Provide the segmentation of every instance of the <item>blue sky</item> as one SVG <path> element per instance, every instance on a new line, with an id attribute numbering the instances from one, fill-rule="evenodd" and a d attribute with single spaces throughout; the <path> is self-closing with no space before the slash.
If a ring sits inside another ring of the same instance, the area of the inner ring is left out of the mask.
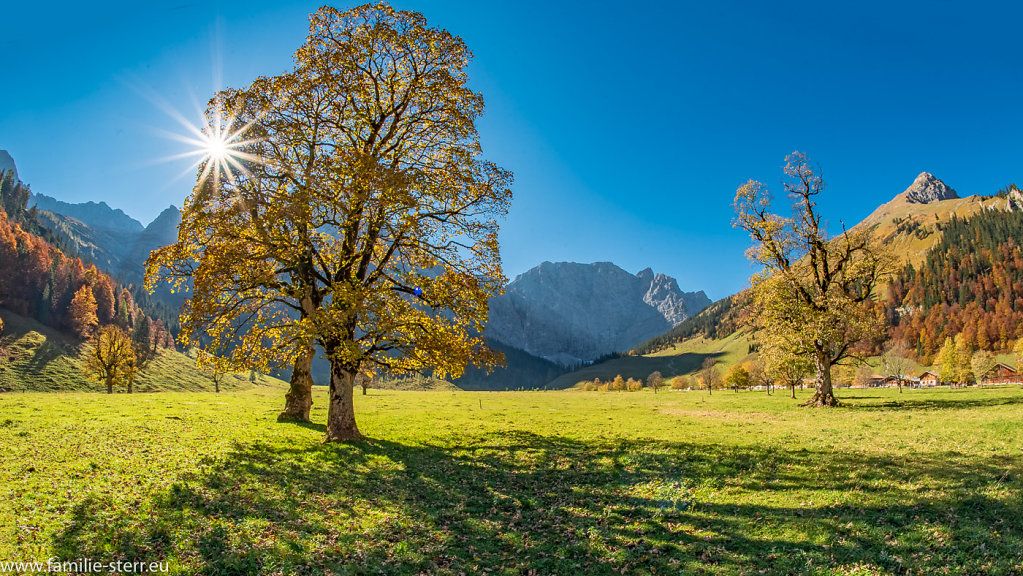
<path id="1" fill-rule="evenodd" d="M 829 221 L 855 223 L 903 189 L 922 171 L 930 171 L 963 194 L 990 194 L 1012 181 L 1023 182 L 1023 46 L 1017 34 L 1023 15 L 1018 4 L 953 3 L 577 2 L 395 1 L 397 7 L 421 11 L 434 24 L 461 36 L 476 55 L 469 76 L 488 104 L 479 125 L 486 157 L 515 172 L 515 203 L 501 233 L 506 273 L 511 277 L 543 261 L 611 261 L 634 273 L 648 266 L 677 278 L 683 290 L 704 289 L 714 300 L 743 288 L 752 269 L 742 256 L 748 239 L 731 225 L 734 189 L 748 178 L 761 179 L 778 192 L 784 155 L 799 148 L 821 166 L 829 189 L 819 205 Z M 180 205 L 192 185 L 187 161 L 158 162 L 188 148 L 165 134 L 185 132 L 166 110 L 176 110 L 198 123 L 198 109 L 220 85 L 242 87 L 257 76 L 283 72 L 306 34 L 307 17 L 317 2 L 171 2 L 5 3 L 0 12 L 5 31 L 0 40 L 5 80 L 0 95 L 0 148 L 10 150 L 32 190 L 72 202 L 102 199 L 146 223 L 169 204 Z"/>

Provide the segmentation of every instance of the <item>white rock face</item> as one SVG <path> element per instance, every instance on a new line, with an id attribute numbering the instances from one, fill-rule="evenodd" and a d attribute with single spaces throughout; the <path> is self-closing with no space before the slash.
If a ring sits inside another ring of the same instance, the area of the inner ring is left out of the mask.
<path id="1" fill-rule="evenodd" d="M 1017 188 L 1013 187 L 1009 191 L 1007 198 L 1007 204 L 1006 209 L 1011 212 L 1018 211 L 1023 211 L 1023 193 Z"/>
<path id="2" fill-rule="evenodd" d="M 914 203 L 926 204 L 949 199 L 954 199 L 959 198 L 955 190 L 947 186 L 944 182 L 927 172 L 922 172 L 914 181 L 912 185 L 904 192 L 907 201 Z"/>
<path id="3" fill-rule="evenodd" d="M 589 264 L 545 262 L 521 275 L 508 285 L 505 294 L 491 300 L 490 320 L 486 330 L 487 336 L 536 355 L 564 364 L 589 361 L 607 353 L 626 350 L 647 339 L 662 333 L 711 304 L 704 292 L 683 293 L 674 279 L 646 268 L 635 276 L 609 262 Z"/>

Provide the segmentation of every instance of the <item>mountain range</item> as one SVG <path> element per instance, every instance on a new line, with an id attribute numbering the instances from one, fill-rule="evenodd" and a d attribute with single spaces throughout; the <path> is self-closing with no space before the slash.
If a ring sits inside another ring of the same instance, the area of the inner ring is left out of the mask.
<path id="1" fill-rule="evenodd" d="M 609 262 L 588 264 L 545 262 L 514 279 L 505 289 L 505 293 L 492 299 L 489 321 L 485 333 L 488 337 L 535 355 L 567 366 L 589 362 L 609 353 L 624 351 L 649 338 L 662 333 L 705 308 L 711 302 L 704 292 L 681 292 L 675 279 L 662 274 L 655 274 L 648 268 L 634 275 Z"/>
<path id="2" fill-rule="evenodd" d="M 66 247 L 81 257 L 124 281 L 137 284 L 141 283 L 144 273 L 144 262 L 152 250 L 174 242 L 177 236 L 177 227 L 181 221 L 180 211 L 174 206 L 167 207 L 147 227 L 118 209 L 113 209 L 104 202 L 67 203 L 42 194 L 33 194 L 29 203 L 37 208 L 41 223 L 52 230 Z"/>

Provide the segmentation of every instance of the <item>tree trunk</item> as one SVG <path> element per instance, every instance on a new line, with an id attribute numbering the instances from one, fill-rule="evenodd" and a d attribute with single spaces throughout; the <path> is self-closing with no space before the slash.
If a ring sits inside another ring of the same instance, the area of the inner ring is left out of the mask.
<path id="1" fill-rule="evenodd" d="M 796 398 L 795 389 L 795 385 L 793 382 L 790 386 L 791 390 L 791 395 L 792 399 L 795 399 Z"/>
<path id="2" fill-rule="evenodd" d="M 133 380 L 129 380 L 127 384 L 127 391 L 129 394 L 133 393 Z"/>
<path id="3" fill-rule="evenodd" d="M 354 387 L 356 374 L 354 370 L 348 369 L 339 362 L 331 360 L 331 377 L 329 393 L 326 438 L 326 442 L 344 442 L 363 438 L 356 424 L 354 412 Z"/>
<path id="4" fill-rule="evenodd" d="M 831 361 L 824 351 L 818 351 L 814 356 L 815 378 L 815 388 L 813 396 L 800 406 L 823 407 L 832 407 L 840 405 L 833 393 L 831 373 Z"/>
<path id="5" fill-rule="evenodd" d="M 113 392 L 113 381 L 112 377 L 108 377 L 106 378 L 107 390 L 108 394 L 112 394 Z"/>
<path id="6" fill-rule="evenodd" d="M 313 381 L 311 375 L 311 364 L 316 351 L 312 346 L 301 352 L 295 362 L 291 378 L 289 391 L 286 395 L 286 404 L 284 409 L 277 417 L 277 422 L 295 421 L 307 423 L 310 419 L 310 410 L 313 403 L 312 398 L 312 389 Z"/>

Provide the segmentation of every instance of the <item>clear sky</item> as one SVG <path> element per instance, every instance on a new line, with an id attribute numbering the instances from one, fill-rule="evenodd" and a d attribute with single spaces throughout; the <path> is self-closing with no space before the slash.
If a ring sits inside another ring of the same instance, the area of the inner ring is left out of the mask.
<path id="1" fill-rule="evenodd" d="M 991 193 L 1013 181 L 1023 182 L 1023 45 L 1018 32 L 1023 13 L 1020 3 L 948 2 L 577 2 L 400 0 L 396 7 L 421 11 L 431 23 L 461 36 L 475 53 L 470 82 L 488 101 L 480 126 L 486 157 L 515 172 L 514 203 L 501 232 L 506 273 L 512 277 L 543 261 L 611 261 L 634 273 L 647 266 L 676 277 L 684 290 L 704 289 L 715 300 L 745 287 L 751 269 L 743 255 L 748 239 L 731 225 L 734 189 L 748 178 L 763 180 L 778 192 L 784 155 L 799 148 L 822 167 L 828 189 L 820 207 L 831 223 L 855 223 L 908 186 L 920 171 L 932 172 L 963 195 Z M 4 79 L 0 93 L 0 147 L 14 155 L 21 176 L 35 191 L 71 202 L 102 200 L 147 223 L 169 204 L 181 205 L 194 179 L 187 160 L 159 161 L 188 149 L 165 134 L 186 132 L 167 110 L 176 110 L 198 124 L 198 110 L 219 86 L 246 86 L 254 77 L 286 71 L 306 32 L 307 16 L 319 6 L 316 2 L 133 0 L 129 2 L 4 2 L 0 10 L 0 52 Z"/>

